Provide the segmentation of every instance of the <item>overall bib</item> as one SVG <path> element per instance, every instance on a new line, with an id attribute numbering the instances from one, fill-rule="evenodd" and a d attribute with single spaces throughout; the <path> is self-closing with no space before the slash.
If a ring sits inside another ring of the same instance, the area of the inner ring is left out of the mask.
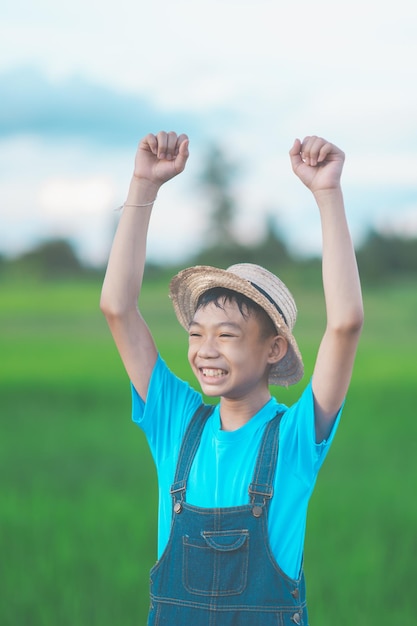
<path id="1" fill-rule="evenodd" d="M 186 503 L 186 488 L 189 472 L 198 447 L 203 429 L 213 407 L 203 405 L 194 414 L 183 440 L 171 492 L 173 499 L 173 516 L 169 541 L 161 558 L 151 570 L 149 626 L 308 626 L 305 591 L 304 575 L 302 571 L 299 580 L 292 580 L 282 572 L 271 551 L 268 536 L 268 514 L 269 502 L 273 494 L 273 482 L 278 455 L 280 412 L 266 425 L 256 462 L 252 481 L 248 488 L 250 504 L 224 508 L 202 508 Z"/>

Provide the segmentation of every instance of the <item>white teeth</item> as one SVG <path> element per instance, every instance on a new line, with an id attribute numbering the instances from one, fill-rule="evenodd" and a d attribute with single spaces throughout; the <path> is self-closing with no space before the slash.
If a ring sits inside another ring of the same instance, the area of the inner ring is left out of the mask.
<path id="1" fill-rule="evenodd" d="M 204 376 L 213 377 L 219 377 L 225 374 L 224 370 L 218 369 L 216 369 L 202 368 L 202 372 Z"/>

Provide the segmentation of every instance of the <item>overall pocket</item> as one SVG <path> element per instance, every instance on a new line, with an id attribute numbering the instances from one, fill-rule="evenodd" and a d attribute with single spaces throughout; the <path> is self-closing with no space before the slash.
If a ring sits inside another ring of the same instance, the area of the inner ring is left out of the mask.
<path id="1" fill-rule="evenodd" d="M 249 547 L 249 530 L 240 530 L 214 531 L 204 531 L 197 537 L 183 536 L 183 585 L 190 593 L 205 596 L 220 597 L 240 594 L 245 590 L 247 582 Z"/>

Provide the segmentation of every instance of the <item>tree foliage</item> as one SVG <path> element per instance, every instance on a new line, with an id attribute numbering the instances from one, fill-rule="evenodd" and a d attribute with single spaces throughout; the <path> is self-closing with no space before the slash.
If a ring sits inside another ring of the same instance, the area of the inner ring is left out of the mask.
<path id="1" fill-rule="evenodd" d="M 273 220 L 269 218 L 264 238 L 255 245 L 249 246 L 233 241 L 227 246 L 208 246 L 187 262 L 191 264 L 205 264 L 224 267 L 240 262 L 250 262 L 259 264 L 279 273 L 284 269 L 290 268 L 293 275 L 300 274 L 300 282 L 304 283 L 303 276 L 319 275 L 318 259 L 299 259 L 291 254 Z M 404 238 L 396 236 L 385 235 L 372 231 L 357 251 L 358 264 L 363 284 L 382 284 L 402 279 L 416 279 L 417 287 L 417 238 Z M 74 278 L 103 273 L 103 268 L 94 269 L 84 266 L 69 242 L 60 239 L 41 244 L 12 261 L 0 256 L 0 275 L 29 276 L 44 279 Z M 154 277 L 166 269 L 153 264 L 148 267 Z"/>
<path id="2" fill-rule="evenodd" d="M 83 274 L 88 270 L 83 265 L 72 246 L 68 241 L 61 239 L 57 239 L 44 242 L 18 257 L 11 265 L 15 273 L 23 275 L 27 275 L 42 279 L 50 279 L 68 277 L 75 277 Z"/>
<path id="3" fill-rule="evenodd" d="M 277 221 L 272 213 L 267 216 L 265 226 L 265 235 L 260 241 L 254 244 L 243 244 L 238 238 L 235 220 L 238 214 L 236 198 L 233 189 L 233 182 L 239 169 L 236 163 L 230 161 L 219 146 L 213 145 L 208 153 L 200 179 L 209 209 L 207 234 L 205 242 L 200 251 L 192 261 L 196 264 L 216 265 L 222 267 L 226 267 L 239 262 L 252 262 L 271 267 L 288 263 L 290 255 L 280 233 Z"/>
<path id="4" fill-rule="evenodd" d="M 233 181 L 237 171 L 237 165 L 229 161 L 220 147 L 213 144 L 209 149 L 200 178 L 203 193 L 209 208 L 209 214 L 207 238 L 207 249 L 214 248 L 221 250 L 225 250 L 230 247 L 237 245 L 234 226 L 234 220 L 236 213 L 236 202 L 232 187 Z"/>
<path id="5" fill-rule="evenodd" d="M 415 276 L 417 279 L 417 238 L 407 238 L 396 235 L 382 234 L 375 231 L 371 231 L 363 244 L 357 252 L 358 263 L 361 275 L 363 281 L 370 283 L 380 283 L 389 280 L 393 280 L 403 277 Z"/>
<path id="6" fill-rule="evenodd" d="M 212 145 L 207 154 L 200 178 L 203 194 L 207 200 L 208 226 L 203 246 L 193 258 L 187 260 L 188 264 L 206 264 L 224 268 L 238 262 L 250 262 L 259 264 L 279 273 L 291 266 L 292 276 L 298 275 L 301 283 L 308 283 L 312 276 L 319 276 L 318 259 L 300 259 L 294 256 L 287 246 L 274 210 L 265 217 L 264 234 L 260 241 L 249 245 L 242 243 L 237 235 L 236 220 L 238 216 L 236 196 L 234 186 L 239 167 L 227 157 L 219 146 Z M 357 252 L 358 263 L 362 281 L 368 284 L 377 284 L 404 277 L 417 277 L 417 237 L 408 238 L 371 231 Z M 43 279 L 84 276 L 93 273 L 92 269 L 84 266 L 70 243 L 66 240 L 58 239 L 42 243 L 13 261 L 0 256 L 0 274 L 5 276 L 9 272 L 34 276 Z M 154 264 L 146 267 L 154 278 L 163 269 Z"/>

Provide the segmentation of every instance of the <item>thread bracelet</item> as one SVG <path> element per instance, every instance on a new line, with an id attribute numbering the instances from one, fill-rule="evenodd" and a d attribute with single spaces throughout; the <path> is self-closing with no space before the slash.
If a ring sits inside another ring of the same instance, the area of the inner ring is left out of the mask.
<path id="1" fill-rule="evenodd" d="M 157 196 L 156 195 L 155 199 L 149 202 L 138 204 L 125 203 L 122 205 L 116 208 L 115 210 L 119 211 L 123 209 L 125 207 L 131 207 L 140 208 L 149 206 L 153 205 L 157 198 Z"/>

